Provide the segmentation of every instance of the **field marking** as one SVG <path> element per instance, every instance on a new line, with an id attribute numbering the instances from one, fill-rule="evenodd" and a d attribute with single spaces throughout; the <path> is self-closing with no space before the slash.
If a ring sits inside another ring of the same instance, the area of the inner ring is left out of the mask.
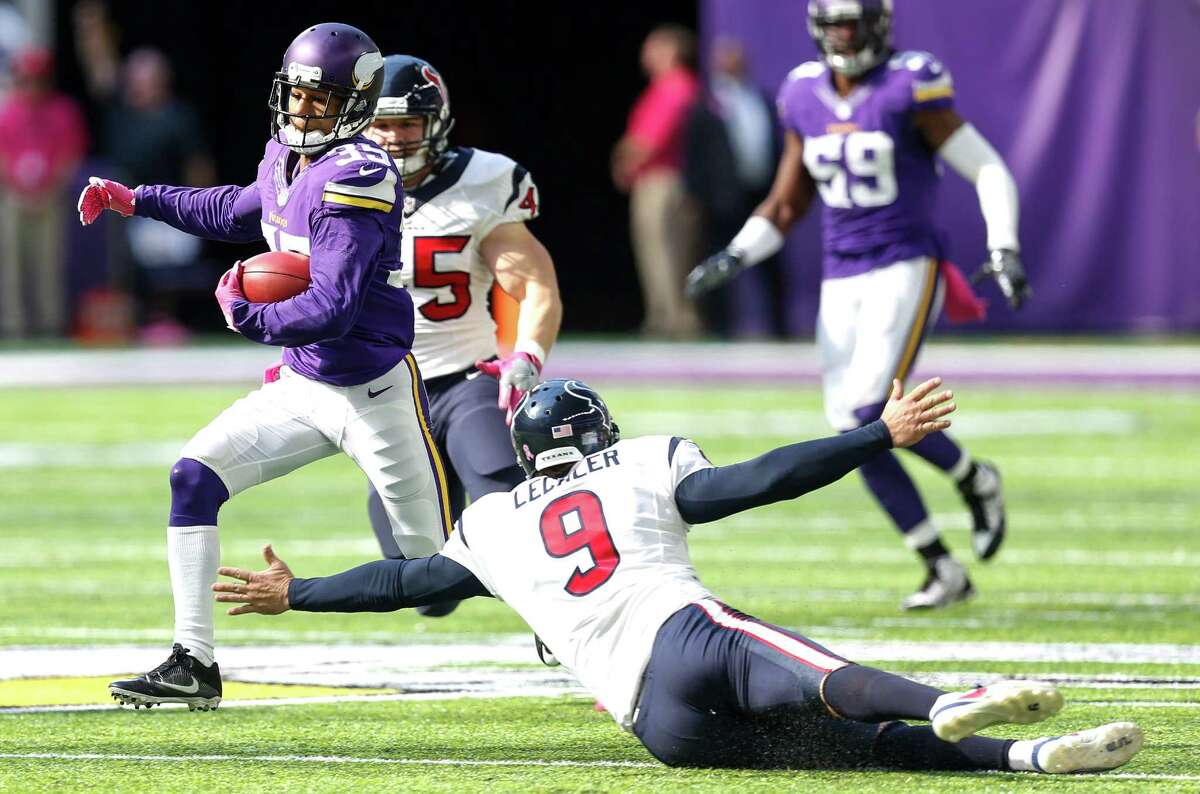
<path id="1" fill-rule="evenodd" d="M 548 673 L 554 669 L 538 665 L 529 634 L 502 634 L 474 636 L 451 635 L 436 641 L 413 642 L 413 637 L 378 631 L 390 644 L 364 644 L 364 635 L 351 632 L 278 632 L 289 644 L 256 646 L 223 646 L 219 658 L 230 677 L 253 682 L 256 671 L 266 672 L 328 670 L 362 674 L 366 668 L 387 672 L 435 671 L 448 665 L 528 665 Z M 829 642 L 822 633 L 809 627 L 802 632 L 845 657 L 869 662 L 926 662 L 1079 663 L 1200 665 L 1200 645 L 1116 643 L 1028 643 L 997 641 L 950 642 L 844 638 Z M 102 646 L 50 646 L 0 649 L 0 678 L 75 676 L 84 668 L 92 675 L 115 675 L 143 669 L 161 656 L 161 647 L 125 645 Z M 83 629 L 89 639 L 130 639 L 129 630 Z M 331 684 L 335 686 L 377 686 L 361 679 Z M 154 639 L 170 639 L 170 629 L 154 630 Z M 289 658 L 301 660 L 294 664 L 280 664 L 281 650 Z M 266 683 L 316 683 L 312 681 L 283 681 L 276 677 Z M 386 683 L 376 688 L 398 688 Z M 17 627 L 1 627 L 19 633 Z"/>
<path id="2" fill-rule="evenodd" d="M 413 766 L 431 766 L 568 767 L 668 769 L 663 764 L 651 762 L 594 760 L 596 761 L 493 759 L 421 759 L 333 756 L 287 755 L 238 755 L 224 754 L 202 755 L 155 755 L 76 753 L 0 753 L 0 759 L 55 760 L 96 760 L 150 762 L 268 762 L 291 763 L 402 765 Z"/>
<path id="3" fill-rule="evenodd" d="M 693 435 L 704 438 L 814 437 L 828 435 L 830 430 L 823 412 L 808 410 L 774 410 L 756 411 L 717 408 L 693 411 L 631 411 L 623 415 L 622 424 L 628 424 L 633 435 L 661 433 L 666 429 L 677 435 Z M 1113 409 L 1086 409 L 1078 411 L 1047 409 L 1006 411 L 974 411 L 954 417 L 954 435 L 964 438 L 991 438 L 1002 437 L 1129 435 L 1138 431 L 1139 419 L 1133 412 Z"/>
<path id="4" fill-rule="evenodd" d="M 677 435 L 707 438 L 808 438 L 828 435 L 830 431 L 823 414 L 817 411 L 793 410 L 748 411 L 740 409 L 688 411 L 630 411 L 624 420 L 634 435 L 663 432 L 665 428 Z M 955 435 L 967 439 L 1000 437 L 1130 435 L 1137 431 L 1139 420 L 1133 412 L 1110 409 L 1089 409 L 1077 411 L 1047 409 L 1016 411 L 977 411 L 955 420 Z M 0 468 L 98 467 L 127 469 L 171 465 L 188 439 L 181 439 L 151 442 L 78 443 L 52 442 L 18 442 L 0 443 Z M 1113 466 L 1127 466 L 1128 461 L 1112 461 Z"/>
<path id="5" fill-rule="evenodd" d="M 1045 549 L 1027 548 L 1005 548 L 1002 559 L 1010 563 L 1042 567 L 1057 565 L 1104 568 L 1200 568 L 1200 553 L 1178 546 L 1172 549 L 1157 551 L 1101 550 L 1074 548 Z M 800 544 L 799 539 L 796 545 L 775 547 L 771 552 L 771 561 L 778 563 L 845 563 L 913 566 L 913 556 L 897 542 L 871 547 Z M 315 541 L 293 541 L 279 549 L 285 557 L 378 557 L 378 548 L 374 539 L 360 537 L 349 540 L 332 538 Z M 33 544 L 17 542 L 7 547 L 0 561 L 0 569 L 54 567 L 78 563 L 81 555 L 64 546 L 29 548 Z M 90 563 L 113 562 L 131 564 L 141 561 L 165 561 L 165 543 L 118 543 L 86 545 L 86 556 Z M 762 550 L 758 547 L 696 544 L 691 550 L 694 561 L 762 563 Z M 227 559 L 246 557 L 258 559 L 261 552 L 261 540 L 234 540 L 224 545 L 222 554 Z M 887 542 L 881 533 L 881 545 Z"/>
<path id="6" fill-rule="evenodd" d="M 202 755 L 150 755 L 83 753 L 0 753 L 0 759 L 17 760 L 178 762 L 295 763 L 384 765 L 448 767 L 460 766 L 475 767 L 598 768 L 670 770 L 665 764 L 652 762 L 596 760 L 588 761 L 530 759 L 426 759 L 336 756 L 284 755 L 240 755 L 224 754 Z M 1062 779 L 1109 779 L 1175 782 L 1200 780 L 1200 775 L 1112 772 L 1053 776 Z M 1037 773 L 1008 772 L 981 770 L 975 773 L 1008 777 L 1032 775 Z"/>

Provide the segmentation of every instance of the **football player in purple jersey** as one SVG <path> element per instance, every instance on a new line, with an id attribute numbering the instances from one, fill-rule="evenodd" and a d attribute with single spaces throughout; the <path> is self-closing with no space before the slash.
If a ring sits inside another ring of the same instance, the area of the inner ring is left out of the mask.
<path id="1" fill-rule="evenodd" d="M 448 144 L 454 122 L 446 82 L 438 71 L 424 59 L 398 54 L 385 57 L 384 84 L 374 120 L 364 134 L 396 158 L 406 194 L 400 280 L 414 300 L 414 352 L 430 399 L 431 431 L 447 468 L 452 518 L 457 519 L 467 502 L 493 492 L 510 490 L 525 477 L 513 460 L 506 419 L 525 392 L 540 381 L 540 371 L 558 334 L 562 312 L 553 261 L 548 251 L 525 225 L 540 212 L 540 196 L 532 176 L 524 166 L 501 154 Z M 489 297 L 496 282 L 520 304 L 515 350 L 504 356 L 498 355 L 495 323 L 489 310 Z M 368 515 L 385 557 L 401 557 L 382 501 L 373 488 L 368 501 Z M 418 613 L 432 618 L 450 613 L 457 601 L 418 607 Z"/>
<path id="2" fill-rule="evenodd" d="M 810 0 L 807 24 L 821 57 L 792 69 L 778 95 L 778 109 L 787 139 L 772 191 L 725 249 L 698 265 L 687 278 L 693 296 L 715 287 L 783 248 L 785 232 L 806 213 L 817 193 L 823 201 L 824 264 L 817 332 L 827 419 L 837 431 L 848 431 L 877 419 L 893 378 L 904 379 L 910 372 L 928 327 L 936 320 L 944 301 L 973 299 L 957 271 L 941 262 L 942 252 L 931 214 L 939 178 L 938 157 L 975 186 L 987 228 L 988 262 L 984 270 L 995 278 L 1014 310 L 1029 294 L 1019 254 L 1017 188 L 1007 166 L 980 133 L 955 112 L 952 76 L 938 60 L 926 52 L 895 52 L 890 44 L 892 0 Z M 936 608 L 966 599 L 974 593 L 964 567 L 949 554 L 911 478 L 890 450 L 860 467 L 866 485 L 928 568 L 923 585 L 901 603 L 904 609 Z M 950 476 L 973 515 L 973 547 L 981 561 L 993 557 L 1004 538 L 1006 520 L 999 473 L 993 465 L 974 459 L 944 432 L 924 439 L 911 450 Z"/>
<path id="3" fill-rule="evenodd" d="M 309 255 L 311 286 L 293 298 L 273 303 L 252 303 L 242 294 L 236 264 L 220 281 L 215 294 L 228 327 L 253 341 L 285 348 L 278 376 L 230 406 L 189 441 L 169 474 L 172 499 L 167 532 L 167 553 L 175 605 L 175 643 L 166 661 L 141 677 L 110 683 L 110 694 L 121 703 L 147 707 L 177 701 L 206 711 L 219 705 L 222 681 L 214 657 L 214 623 L 208 591 L 219 565 L 218 510 L 233 495 L 342 450 L 362 468 L 381 497 L 395 540 L 407 558 L 434 554 L 442 547 L 451 527 L 444 470 L 430 432 L 427 399 L 413 354 L 413 300 L 394 277 L 399 272 L 403 191 L 397 165 L 387 153 L 361 135 L 372 119 L 383 82 L 384 60 L 376 44 L 360 29 L 328 22 L 304 30 L 287 49 L 269 97 L 271 135 L 254 183 L 201 189 L 144 184 L 133 190 L 114 182 L 93 177 L 79 199 L 80 222 L 91 224 L 105 209 L 159 220 L 198 236 L 233 242 L 267 241 L 271 248 Z"/>

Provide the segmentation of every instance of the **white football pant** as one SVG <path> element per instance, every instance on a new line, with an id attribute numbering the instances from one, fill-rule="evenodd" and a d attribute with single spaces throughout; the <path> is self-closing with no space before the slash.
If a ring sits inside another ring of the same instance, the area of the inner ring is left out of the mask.
<path id="1" fill-rule="evenodd" d="M 283 366 L 278 380 L 267 384 L 238 400 L 194 436 L 183 449 L 180 456 L 201 461 L 218 475 L 232 496 L 251 487 L 286 474 L 309 463 L 343 451 L 364 471 L 385 505 L 398 546 L 407 558 L 430 556 L 441 549 L 451 528 L 445 473 L 430 431 L 428 409 L 414 357 L 410 353 L 394 369 L 370 382 L 355 386 L 341 387 L 310 380 Z"/>
<path id="2" fill-rule="evenodd" d="M 817 329 L 817 340 L 822 363 L 824 403 L 827 420 L 837 431 L 848 431 L 860 425 L 853 412 L 857 408 L 887 401 L 893 378 L 905 379 L 912 370 L 924 336 L 940 314 L 945 288 L 939 277 L 937 260 L 927 257 L 917 257 L 847 278 L 827 279 L 822 282 Z"/>

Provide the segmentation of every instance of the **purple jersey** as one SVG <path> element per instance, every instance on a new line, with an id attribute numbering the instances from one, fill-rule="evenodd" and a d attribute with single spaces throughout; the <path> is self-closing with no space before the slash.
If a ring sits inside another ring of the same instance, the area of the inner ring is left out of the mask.
<path id="1" fill-rule="evenodd" d="M 949 72 L 933 56 L 922 52 L 901 52 L 866 74 L 848 97 L 838 96 L 829 68 L 822 62 L 806 62 L 790 72 L 779 93 L 777 104 L 783 125 L 804 139 L 804 162 L 823 200 L 824 277 L 846 277 L 917 256 L 940 256 L 940 248 L 931 217 L 939 175 L 934 156 L 913 124 L 913 114 L 922 110 L 945 109 L 953 106 L 953 87 Z"/>
<path id="2" fill-rule="evenodd" d="M 297 158 L 284 145 L 269 140 L 254 185 L 199 189 L 144 185 L 137 190 L 136 214 L 160 220 L 195 235 L 232 242 L 251 242 L 265 237 L 271 249 L 309 254 L 311 287 L 299 296 L 275 303 L 233 302 L 232 315 L 239 332 L 256 342 L 284 346 L 284 363 L 307 378 L 340 386 L 361 385 L 390 370 L 410 351 L 413 338 L 413 305 L 408 293 L 398 286 L 403 193 L 394 161 L 383 151 L 361 136 L 332 148 L 294 178 L 290 173 Z"/>

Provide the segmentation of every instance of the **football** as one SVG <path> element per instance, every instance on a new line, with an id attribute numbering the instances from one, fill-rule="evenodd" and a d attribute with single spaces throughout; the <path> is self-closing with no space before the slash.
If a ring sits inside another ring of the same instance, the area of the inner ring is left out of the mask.
<path id="1" fill-rule="evenodd" d="M 310 285 L 308 256 L 288 251 L 271 251 L 253 257 L 243 262 L 241 273 L 241 287 L 248 300 L 257 303 L 267 303 L 285 300 L 305 291 Z"/>

